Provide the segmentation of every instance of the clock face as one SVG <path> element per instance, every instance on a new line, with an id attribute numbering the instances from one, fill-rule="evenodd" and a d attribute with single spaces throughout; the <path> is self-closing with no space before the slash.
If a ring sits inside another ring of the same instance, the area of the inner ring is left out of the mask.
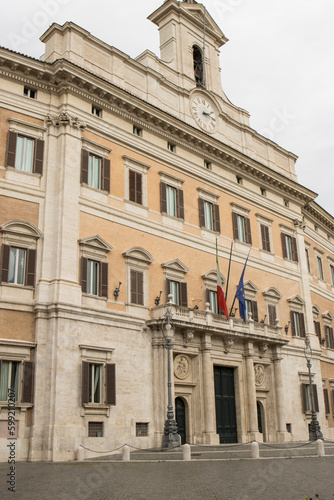
<path id="1" fill-rule="evenodd" d="M 191 102 L 191 110 L 194 118 L 200 127 L 207 132 L 211 133 L 215 131 L 217 124 L 217 117 L 214 109 L 212 105 L 209 100 L 204 97 L 200 96 L 195 96 Z"/>

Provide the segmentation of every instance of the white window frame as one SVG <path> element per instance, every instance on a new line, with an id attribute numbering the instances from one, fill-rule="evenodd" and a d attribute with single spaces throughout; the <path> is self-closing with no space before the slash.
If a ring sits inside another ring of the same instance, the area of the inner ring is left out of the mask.
<path id="1" fill-rule="evenodd" d="M 323 260 L 321 256 L 317 255 L 316 256 L 317 261 L 317 265 L 318 279 L 321 279 L 319 280 L 324 281 L 324 275 L 323 264 Z"/>
<path id="2" fill-rule="evenodd" d="M 104 365 L 99 363 L 91 363 L 90 361 L 89 366 L 89 404 L 101 404 L 102 400 L 102 387 L 104 386 L 103 375 L 104 369 Z M 95 400 L 95 396 L 96 388 L 94 387 L 95 383 L 95 378 L 96 374 L 95 372 L 98 367 L 99 378 L 99 382 L 98 380 L 99 385 L 98 392 L 98 400 Z"/>
<path id="3" fill-rule="evenodd" d="M 1 383 L 1 389 L 5 391 L 5 399 L 1 398 L 1 390 L 0 393 L 0 402 L 7 402 L 8 398 L 8 389 L 15 389 L 15 397 L 16 401 L 20 400 L 21 385 L 22 373 L 22 362 L 17 360 L 1 359 L 1 371 L 0 375 Z M 12 387 L 11 381 L 12 377 L 13 363 L 17 366 L 17 370 L 16 379 L 14 383 L 14 387 Z M 4 377 L 4 363 L 8 363 L 7 383 L 5 388 L 3 383 Z"/>
<path id="4" fill-rule="evenodd" d="M 87 289 L 86 293 L 89 295 L 98 296 L 99 294 L 99 280 L 100 262 L 91 259 L 87 259 Z"/>
<path id="5" fill-rule="evenodd" d="M 176 188 L 167 184 L 166 187 L 166 211 L 167 215 L 175 217 L 177 217 L 177 201 Z"/>
<path id="6" fill-rule="evenodd" d="M 141 214 L 142 215 L 147 215 L 148 207 L 148 197 L 147 193 L 148 189 L 148 170 L 151 168 L 150 165 L 143 163 L 130 157 L 126 155 L 122 156 L 124 163 L 124 201 L 127 203 L 126 208 Z M 129 174 L 130 170 L 141 174 L 142 178 L 142 204 L 140 205 L 129 200 Z"/>
<path id="7" fill-rule="evenodd" d="M 26 261 L 27 257 L 27 249 L 18 247 L 11 246 L 10 249 L 9 264 L 8 279 L 8 283 L 18 285 L 24 285 L 25 283 Z M 13 279 L 11 281 L 11 275 L 13 275 Z"/>
<path id="8" fill-rule="evenodd" d="M 145 249 L 141 247 L 131 247 L 122 254 L 126 261 L 126 303 L 128 312 L 137 312 L 141 309 L 146 310 L 142 313 L 145 315 L 149 306 L 149 266 L 154 260 L 153 256 Z M 131 302 L 131 270 L 143 273 L 143 304 L 136 304 Z"/>
<path id="9" fill-rule="evenodd" d="M 35 144 L 35 140 L 36 139 L 19 134 L 17 137 L 16 151 L 15 158 L 15 170 L 31 173 L 33 172 L 34 154 Z M 28 149 L 28 144 L 30 146 Z"/>
<path id="10" fill-rule="evenodd" d="M 92 153 L 89 153 L 88 162 L 88 186 L 97 189 L 101 190 L 101 185 L 102 163 L 102 158 Z"/>

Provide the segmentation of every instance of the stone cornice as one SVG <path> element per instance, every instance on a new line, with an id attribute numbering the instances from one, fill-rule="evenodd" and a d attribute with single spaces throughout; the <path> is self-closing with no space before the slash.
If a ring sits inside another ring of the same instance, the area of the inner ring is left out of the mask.
<path id="1" fill-rule="evenodd" d="M 61 59 L 52 64 L 29 58 L 0 48 L 0 74 L 9 78 L 19 79 L 23 82 L 41 88 L 61 94 L 65 92 L 71 92 L 91 101 L 103 108 L 122 115 L 131 120 L 157 133 L 157 131 L 186 149 L 204 156 L 240 175 L 247 176 L 282 192 L 282 195 L 290 195 L 304 205 L 314 200 L 316 193 L 300 185 L 296 182 L 227 145 L 155 106 L 108 81 L 89 72 L 69 61 Z M 235 122 L 240 127 L 248 130 L 253 134 L 257 133 L 248 126 Z M 10 60 L 14 57 L 15 61 Z"/>
<path id="2" fill-rule="evenodd" d="M 308 203 L 303 207 L 302 212 L 305 216 L 310 218 L 318 223 L 322 225 L 325 231 L 331 231 L 334 238 L 334 217 L 332 216 L 316 203 L 315 201 Z"/>

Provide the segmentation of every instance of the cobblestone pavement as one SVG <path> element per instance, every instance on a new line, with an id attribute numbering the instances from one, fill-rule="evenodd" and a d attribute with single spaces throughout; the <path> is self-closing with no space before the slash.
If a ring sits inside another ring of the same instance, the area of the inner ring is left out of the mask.
<path id="1" fill-rule="evenodd" d="M 4 500 L 17 498 L 21 500 L 133 500 L 254 500 L 304 500 L 306 496 L 315 500 L 315 493 L 319 494 L 320 500 L 334 500 L 334 456 L 308 457 L 250 460 L 245 459 L 235 460 L 212 460 L 184 462 L 180 461 L 128 462 L 102 462 L 30 463 L 16 463 L 16 492 L 8 492 L 6 483 L 10 465 L 0 463 L 0 498 Z"/>

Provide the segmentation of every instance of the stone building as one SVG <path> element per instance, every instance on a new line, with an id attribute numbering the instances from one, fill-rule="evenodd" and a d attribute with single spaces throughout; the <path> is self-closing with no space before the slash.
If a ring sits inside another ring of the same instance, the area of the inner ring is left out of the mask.
<path id="1" fill-rule="evenodd" d="M 167 360 L 161 328 L 169 293 L 175 329 L 173 371 L 176 414 L 182 441 L 195 444 L 260 441 L 270 442 L 307 440 L 311 416 L 310 387 L 304 352 L 305 336 L 309 335 L 313 352 L 312 373 L 317 415 L 324 437 L 334 439 L 334 349 L 333 324 L 334 272 L 334 219 L 315 202 L 316 193 L 298 183 L 295 171 L 296 156 L 250 128 L 248 112 L 231 103 L 222 89 L 218 52 L 228 40 L 202 4 L 192 1 L 167 0 L 148 18 L 157 25 L 160 35 L 160 58 L 148 50 L 133 59 L 72 23 L 54 24 L 40 37 L 46 46 L 42 61 L 0 47 L 0 231 L 1 237 L 0 330 L 0 455 L 6 461 L 8 409 L 7 390 L 16 390 L 17 459 L 53 461 L 74 459 L 82 445 L 87 457 L 128 444 L 139 448 L 160 447 L 167 405 Z M 216 280 L 216 237 L 218 241 L 219 262 L 225 288 L 232 241 L 233 249 L 227 302 L 229 309 L 248 253 L 244 284 L 248 317 L 245 324 L 234 307 L 229 321 L 217 311 Z"/>

